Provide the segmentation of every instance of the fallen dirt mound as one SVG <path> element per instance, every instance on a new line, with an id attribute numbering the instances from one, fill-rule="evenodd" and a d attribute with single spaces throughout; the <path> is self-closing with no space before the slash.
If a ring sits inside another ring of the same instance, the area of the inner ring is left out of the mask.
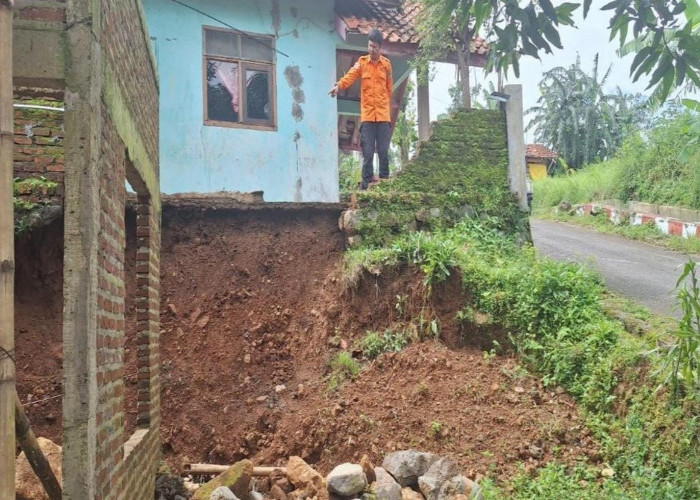
<path id="1" fill-rule="evenodd" d="M 366 452 L 373 461 L 394 450 L 416 448 L 454 458 L 473 480 L 484 473 L 511 476 L 520 462 L 531 470 L 555 457 L 568 462 L 598 459 L 597 447 L 580 422 L 575 405 L 567 395 L 543 388 L 537 379 L 527 375 L 512 357 L 483 354 L 490 349 L 483 333 L 499 337 L 501 332 L 456 323 L 455 316 L 466 300 L 458 276 L 437 287 L 428 299 L 418 270 L 405 268 L 376 275 L 365 274 L 350 288 L 345 282 L 341 267 L 344 243 L 337 226 L 339 208 L 236 210 L 175 209 L 166 205 L 163 215 L 161 319 L 162 435 L 164 457 L 177 471 L 190 462 L 233 463 L 245 457 L 260 465 L 279 465 L 298 454 L 325 474 L 339 462 L 356 460 Z M 35 432 L 61 445 L 61 353 L 62 226 L 56 222 L 17 247 L 17 386 L 22 402 L 42 400 L 27 407 Z M 415 320 L 421 312 L 438 319 L 442 341 L 426 341 L 364 363 L 358 378 L 329 390 L 329 361 L 344 348 L 359 357 L 358 343 L 368 330 L 380 331 Z M 127 337 L 125 374 L 128 426 L 134 426 L 135 377 L 131 376 L 135 350 Z M 129 290 L 135 238 L 127 237 L 126 276 Z M 127 300 L 127 327 L 133 331 L 133 305 Z"/>
<path id="2" fill-rule="evenodd" d="M 573 402 L 565 395 L 546 390 L 510 357 L 484 356 L 483 346 L 459 348 L 463 334 L 453 318 L 464 302 L 458 278 L 437 288 L 427 307 L 438 317 L 447 346 L 434 340 L 416 344 L 399 353 L 384 355 L 366 366 L 357 379 L 331 392 L 327 380 L 329 360 L 343 346 L 351 350 L 367 330 L 382 330 L 427 306 L 421 276 L 409 268 L 390 275 L 364 276 L 355 288 L 347 289 L 341 276 L 342 238 L 337 229 L 337 210 L 281 211 L 195 214 L 178 210 L 164 218 L 162 269 L 162 312 L 163 406 L 162 429 L 165 459 L 178 469 L 188 462 L 232 463 L 246 457 L 263 465 L 282 464 L 289 455 L 300 455 L 324 473 L 342 460 L 356 460 L 366 452 L 374 460 L 393 450 L 414 447 L 452 456 L 474 477 L 491 472 L 511 476 L 522 461 L 532 469 L 556 457 L 564 460 L 597 457 L 596 446 L 581 425 Z"/>

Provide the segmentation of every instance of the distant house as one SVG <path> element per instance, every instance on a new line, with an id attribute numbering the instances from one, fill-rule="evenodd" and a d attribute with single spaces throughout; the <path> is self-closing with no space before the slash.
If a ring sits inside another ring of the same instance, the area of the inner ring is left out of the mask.
<path id="1" fill-rule="evenodd" d="M 547 177 L 553 166 L 555 165 L 559 155 L 545 146 L 540 144 L 528 144 L 526 147 L 526 158 L 528 177 L 533 180 L 537 180 Z"/>
<path id="2" fill-rule="evenodd" d="M 163 193 L 235 191 L 263 191 L 265 201 L 330 202 L 338 201 L 338 151 L 359 149 L 359 84 L 333 100 L 327 94 L 332 86 L 366 51 L 368 30 L 377 25 L 385 34 L 385 55 L 391 59 L 394 70 L 394 91 L 392 120 L 396 120 L 410 71 L 410 62 L 418 47 L 419 39 L 413 23 L 418 7 L 401 5 L 395 0 L 144 0 L 147 22 L 159 68 L 161 185 Z M 473 65 L 483 66 L 488 46 L 480 40 L 473 48 Z"/>

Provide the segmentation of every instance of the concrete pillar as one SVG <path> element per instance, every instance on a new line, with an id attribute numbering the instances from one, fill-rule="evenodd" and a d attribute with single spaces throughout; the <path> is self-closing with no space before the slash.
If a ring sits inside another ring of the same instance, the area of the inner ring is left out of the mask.
<path id="1" fill-rule="evenodd" d="M 98 236 L 100 221 L 99 167 L 101 142 L 101 110 L 102 68 L 99 41 L 100 2 L 91 0 L 72 0 L 67 7 L 67 40 L 70 50 L 66 61 L 65 120 L 65 184 L 64 303 L 63 329 L 64 351 L 63 446 L 63 465 L 64 499 L 82 500 L 96 498 L 96 415 L 98 399 L 96 338 L 97 334 L 98 252 Z"/>
<path id="2" fill-rule="evenodd" d="M 429 95 L 429 86 L 427 69 L 419 69 L 417 89 L 417 110 L 418 132 L 419 141 L 423 142 L 428 140 L 430 136 L 430 118 Z M 424 83 L 420 82 L 424 77 Z"/>
<path id="3" fill-rule="evenodd" d="M 518 198 L 521 209 L 528 212 L 527 198 L 525 150 L 523 116 L 522 89 L 522 85 L 506 85 L 503 90 L 504 93 L 510 96 L 505 105 L 506 118 L 507 122 L 507 133 L 509 160 L 508 178 L 511 191 Z"/>

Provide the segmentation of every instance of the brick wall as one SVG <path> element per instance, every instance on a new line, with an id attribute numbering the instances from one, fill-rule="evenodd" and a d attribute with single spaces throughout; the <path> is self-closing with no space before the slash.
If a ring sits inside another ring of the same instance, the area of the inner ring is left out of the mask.
<path id="1" fill-rule="evenodd" d="M 96 471 L 96 490 L 99 498 L 153 498 L 155 474 L 160 456 L 160 395 L 158 339 L 159 333 L 159 284 L 160 216 L 159 205 L 153 201 L 160 193 L 149 193 L 145 182 L 128 156 L 134 144 L 119 135 L 117 121 L 128 115 L 127 123 L 133 123 L 148 160 L 158 176 L 158 92 L 156 75 L 150 59 L 150 42 L 145 35 L 138 0 L 114 0 L 100 3 L 102 18 L 100 40 L 104 64 L 110 69 L 105 73 L 114 77 L 114 82 L 105 82 L 105 87 L 118 90 L 125 109 L 109 109 L 104 99 L 102 113 L 101 218 L 99 267 L 100 271 L 97 345 L 98 387 Z M 125 324 L 125 181 L 127 177 L 137 193 L 136 216 L 136 288 L 134 292 L 137 356 L 137 431 L 126 436 L 124 368 Z"/>
<path id="2" fill-rule="evenodd" d="M 18 193 L 23 201 L 40 202 L 54 202 L 58 203 L 62 202 L 63 192 L 65 167 L 64 160 L 64 141 L 63 112 L 57 110 L 63 107 L 63 103 L 55 99 L 47 98 L 20 97 L 15 95 L 15 104 L 26 105 L 38 105 L 56 107 L 57 111 L 15 107 L 14 114 L 15 125 L 14 132 L 14 153 L 13 176 L 20 179 L 35 178 L 44 178 L 57 183 L 56 188 L 48 191 L 41 188 L 30 189 L 27 185 Z"/>

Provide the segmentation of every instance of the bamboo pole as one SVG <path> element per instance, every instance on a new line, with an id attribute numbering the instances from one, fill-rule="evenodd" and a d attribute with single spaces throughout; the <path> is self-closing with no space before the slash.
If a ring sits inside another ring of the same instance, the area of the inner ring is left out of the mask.
<path id="1" fill-rule="evenodd" d="M 0 500 L 15 500 L 15 417 L 14 413 L 16 388 L 15 379 L 14 346 L 14 226 L 13 189 L 13 119 L 12 48 L 13 0 L 0 0 Z"/>
<path id="2" fill-rule="evenodd" d="M 30 422 L 16 393 L 15 394 L 15 428 L 17 441 L 37 477 L 38 477 L 50 500 L 61 500 L 62 496 L 61 488 L 47 459 L 40 447 L 33 431 L 32 431 Z"/>
<path id="3" fill-rule="evenodd" d="M 194 463 L 186 467 L 186 472 L 193 475 L 210 475 L 223 473 L 228 470 L 231 466 L 229 465 L 207 464 L 203 463 Z M 284 467 L 254 467 L 253 469 L 252 476 L 257 477 L 266 476 L 270 476 L 274 474 L 287 475 L 287 469 Z"/>

